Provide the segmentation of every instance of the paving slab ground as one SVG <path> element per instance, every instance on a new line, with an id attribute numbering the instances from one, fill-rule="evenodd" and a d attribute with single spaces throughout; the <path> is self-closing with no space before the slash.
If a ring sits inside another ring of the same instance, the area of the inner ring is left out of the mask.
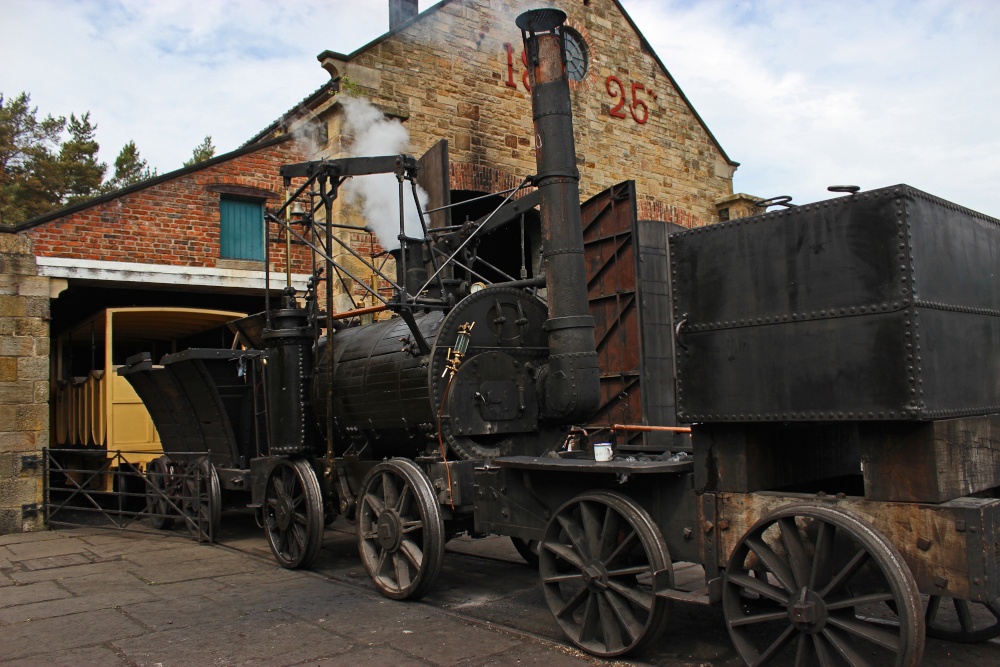
<path id="1" fill-rule="evenodd" d="M 584 667 L 598 662 L 552 643 L 504 631 L 448 613 L 423 603 L 395 603 L 363 589 L 308 572 L 282 570 L 265 559 L 222 546 L 197 544 L 181 534 L 79 528 L 47 532 L 0 536 L 0 666 L 119 665 L 138 666 L 261 665 L 298 666 L 485 667 L 489 665 Z"/>
<path id="2" fill-rule="evenodd" d="M 639 656 L 619 661 L 602 661 L 569 649 L 543 598 L 535 571 L 525 565 L 506 538 L 456 539 L 449 542 L 443 570 L 433 590 L 420 602 L 395 602 L 378 595 L 359 560 L 353 526 L 337 521 L 326 530 L 320 555 L 311 572 L 278 569 L 251 511 L 224 512 L 218 545 L 196 544 L 184 530 L 154 531 L 140 522 L 128 531 L 81 527 L 33 534 L 0 536 L 0 667 L 25 666 L 262 665 L 336 667 L 375 666 L 400 667 L 635 667 L 741 667 L 743 663 L 730 642 L 720 607 L 675 603 L 666 633 Z M 1000 638 L 969 646 L 928 639 L 923 665 L 939 667 L 1000 666 Z M 677 564 L 674 579 L 704 577 L 698 566 Z"/>

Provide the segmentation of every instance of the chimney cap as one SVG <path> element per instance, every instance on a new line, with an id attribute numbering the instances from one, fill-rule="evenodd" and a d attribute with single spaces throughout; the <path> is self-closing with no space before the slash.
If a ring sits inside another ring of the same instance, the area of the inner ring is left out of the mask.
<path id="1" fill-rule="evenodd" d="M 515 22 L 518 28 L 525 32 L 538 33 L 550 32 L 554 29 L 564 24 L 567 18 L 567 14 L 559 9 L 551 8 L 545 8 L 527 11 L 523 13 L 516 18 Z"/>

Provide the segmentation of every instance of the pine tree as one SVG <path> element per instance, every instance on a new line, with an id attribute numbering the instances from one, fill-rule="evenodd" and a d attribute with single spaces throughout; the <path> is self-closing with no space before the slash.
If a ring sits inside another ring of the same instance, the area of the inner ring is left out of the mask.
<path id="1" fill-rule="evenodd" d="M 66 122 L 64 117 L 47 116 L 39 121 L 37 115 L 37 107 L 30 107 L 30 97 L 25 91 L 7 101 L 0 92 L 0 225 L 13 225 L 54 209 L 62 203 L 61 192 L 56 182 L 59 176 L 57 151 Z"/>
<path id="2" fill-rule="evenodd" d="M 216 148 L 212 143 L 212 139 L 210 135 L 206 135 L 202 143 L 194 148 L 191 159 L 183 163 L 184 168 L 208 160 L 215 156 Z"/>
<path id="3" fill-rule="evenodd" d="M 90 114 L 87 112 L 78 118 L 74 114 L 70 115 L 68 126 L 70 138 L 61 145 L 58 161 L 59 167 L 63 172 L 58 180 L 61 186 L 61 195 L 62 203 L 69 204 L 90 198 L 100 194 L 103 179 L 108 165 L 97 161 L 98 144 L 94 137 L 96 126 L 90 124 Z"/>
<path id="4" fill-rule="evenodd" d="M 121 150 L 115 161 L 115 168 L 113 176 L 107 185 L 107 189 L 112 190 L 120 189 L 139 182 L 157 176 L 156 170 L 151 170 L 148 166 L 146 160 L 142 159 L 133 141 L 129 141 Z"/>

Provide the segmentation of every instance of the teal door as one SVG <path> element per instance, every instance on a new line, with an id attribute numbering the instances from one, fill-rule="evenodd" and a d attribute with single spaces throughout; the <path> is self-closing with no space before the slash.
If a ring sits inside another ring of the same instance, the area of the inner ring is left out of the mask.
<path id="1" fill-rule="evenodd" d="M 264 234 L 263 203 L 258 201 L 225 197 L 220 199 L 220 252 L 222 258 L 263 261 L 265 257 Z"/>

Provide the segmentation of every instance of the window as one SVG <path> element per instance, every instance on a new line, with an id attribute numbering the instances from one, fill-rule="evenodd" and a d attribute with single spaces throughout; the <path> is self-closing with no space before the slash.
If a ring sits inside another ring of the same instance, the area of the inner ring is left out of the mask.
<path id="1" fill-rule="evenodd" d="M 263 201 L 222 196 L 220 200 L 220 254 L 222 259 L 254 260 L 262 262 L 265 258 Z"/>

